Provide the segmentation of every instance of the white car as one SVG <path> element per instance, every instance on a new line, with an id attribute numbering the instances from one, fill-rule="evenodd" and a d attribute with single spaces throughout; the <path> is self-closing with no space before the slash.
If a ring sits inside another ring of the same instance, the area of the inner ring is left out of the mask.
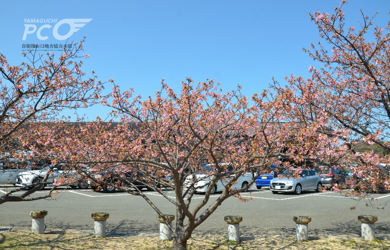
<path id="1" fill-rule="evenodd" d="M 19 163 L 15 160 L 9 158 L 8 162 L 0 162 L 0 184 L 15 184 L 18 174 L 25 171 L 30 169 L 30 168 L 27 164 L 23 164 Z"/>
<path id="2" fill-rule="evenodd" d="M 209 184 L 214 177 L 213 175 L 209 175 L 205 174 L 207 172 L 211 170 L 211 164 L 206 164 L 203 169 L 196 172 L 196 180 L 194 186 L 196 192 L 204 193 L 208 190 Z M 236 183 L 231 186 L 232 189 L 240 189 L 249 186 L 249 184 L 253 178 L 253 173 L 244 173 L 237 179 Z M 212 188 L 211 193 L 212 194 L 223 191 L 228 183 L 230 179 L 234 177 L 234 173 L 226 179 L 217 181 L 216 185 Z M 193 175 L 191 175 L 186 178 L 185 185 L 187 188 L 193 184 Z M 227 164 L 226 162 L 221 164 Z"/>
<path id="3" fill-rule="evenodd" d="M 60 181 L 61 178 L 71 178 L 73 183 L 61 183 L 61 185 L 68 185 L 72 187 L 87 188 L 89 184 L 86 180 L 82 180 L 81 176 L 74 171 L 64 170 L 64 165 L 61 164 L 54 167 L 46 182 L 49 182 L 48 186 L 56 185 L 53 183 Z M 18 174 L 15 186 L 32 188 L 31 185 L 36 183 L 40 183 L 46 175 L 47 171 L 51 170 L 50 169 L 50 165 L 41 169 L 22 172 Z M 40 188 L 42 189 L 46 186 L 44 185 Z"/>

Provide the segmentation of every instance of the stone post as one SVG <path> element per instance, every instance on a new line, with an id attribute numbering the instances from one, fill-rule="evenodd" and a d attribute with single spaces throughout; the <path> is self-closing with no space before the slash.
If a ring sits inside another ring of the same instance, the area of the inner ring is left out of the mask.
<path id="1" fill-rule="evenodd" d="M 172 240 L 172 232 L 168 226 L 165 222 L 163 218 L 165 218 L 169 224 L 169 225 L 173 225 L 171 223 L 175 218 L 175 216 L 174 215 L 164 214 L 161 216 L 157 216 L 157 219 L 160 223 L 160 240 Z"/>
<path id="2" fill-rule="evenodd" d="M 109 214 L 104 212 L 95 212 L 97 213 L 92 213 L 91 217 L 94 219 L 94 235 L 98 237 L 105 237 L 106 235 L 106 221 L 109 217 Z"/>
<path id="3" fill-rule="evenodd" d="M 296 240 L 299 241 L 304 241 L 308 240 L 308 225 L 311 221 L 311 217 L 303 216 L 294 216 L 293 219 L 295 223 L 296 221 Z"/>
<path id="4" fill-rule="evenodd" d="M 225 216 L 224 219 L 228 224 L 227 235 L 227 240 L 230 241 L 240 241 L 240 237 L 239 224 L 242 220 L 242 217 L 240 216 Z"/>
<path id="5" fill-rule="evenodd" d="M 378 219 L 377 216 L 365 215 L 361 215 L 363 216 L 358 216 L 358 219 L 361 223 L 361 236 L 363 239 L 364 240 L 373 240 L 375 239 L 374 224 Z"/>
<path id="6" fill-rule="evenodd" d="M 45 210 L 38 210 L 36 211 L 30 211 L 30 214 L 29 214 L 32 218 L 32 232 L 34 233 L 43 234 L 45 230 L 46 227 L 44 223 L 44 218 L 47 214 L 48 212 Z"/>

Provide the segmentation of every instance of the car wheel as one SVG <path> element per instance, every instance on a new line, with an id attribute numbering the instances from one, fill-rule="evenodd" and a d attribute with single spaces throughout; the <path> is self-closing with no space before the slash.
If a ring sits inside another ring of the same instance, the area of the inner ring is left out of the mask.
<path id="1" fill-rule="evenodd" d="M 360 191 L 360 187 L 357 183 L 355 186 L 354 184 L 353 190 L 359 192 Z"/>
<path id="2" fill-rule="evenodd" d="M 78 186 L 78 188 L 83 189 L 87 189 L 89 185 L 88 182 L 89 181 L 79 181 Z"/>
<path id="3" fill-rule="evenodd" d="M 316 190 L 314 191 L 319 192 L 320 192 L 322 188 L 322 184 L 320 183 L 318 183 L 317 186 Z"/>
<path id="4" fill-rule="evenodd" d="M 246 191 L 247 191 L 248 186 L 248 182 L 244 182 L 243 184 L 242 182 L 242 188 L 241 186 L 242 189 L 246 188 L 245 192 Z"/>
<path id="5" fill-rule="evenodd" d="M 257 189 L 261 189 L 263 187 L 261 186 L 257 186 Z"/>
<path id="6" fill-rule="evenodd" d="M 299 195 L 300 194 L 302 193 L 302 188 L 300 184 L 298 184 L 295 189 L 295 194 Z"/>
<path id="7" fill-rule="evenodd" d="M 92 190 L 96 192 L 97 191 L 99 191 L 99 186 L 95 184 L 91 185 Z"/>
<path id="8" fill-rule="evenodd" d="M 33 184 L 41 183 L 42 182 L 42 178 L 37 177 L 32 181 L 32 185 Z M 44 189 L 46 185 L 43 185 L 38 189 L 43 190 Z M 31 189 L 34 187 L 29 188 Z"/>
<path id="9" fill-rule="evenodd" d="M 110 193 L 115 191 L 115 186 L 113 185 L 107 184 L 109 185 L 104 185 L 103 188 L 103 192 L 105 192 Z"/>
<path id="10" fill-rule="evenodd" d="M 214 186 L 211 190 L 210 194 L 215 194 L 217 190 L 217 188 L 215 184 Z"/>

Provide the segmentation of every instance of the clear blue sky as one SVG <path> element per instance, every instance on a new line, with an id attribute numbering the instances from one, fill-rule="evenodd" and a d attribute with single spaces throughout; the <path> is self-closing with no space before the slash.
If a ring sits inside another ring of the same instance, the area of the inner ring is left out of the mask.
<path id="1" fill-rule="evenodd" d="M 243 86 L 243 92 L 249 96 L 266 88 L 273 77 L 283 83 L 284 77 L 291 74 L 307 76 L 308 67 L 314 63 L 301 49 L 320 40 L 316 27 L 307 14 L 314 11 L 332 12 L 341 0 L 260 1 L 221 1 L 170 1 L 166 0 L 128 1 L 73 1 L 23 1 L 2 1 L 0 9 L 0 50 L 9 60 L 11 64 L 19 64 L 22 60 L 21 53 L 23 44 L 32 43 L 62 44 L 52 34 L 54 23 L 51 29 L 44 29 L 41 34 L 50 37 L 45 41 L 39 41 L 34 33 L 30 35 L 23 41 L 25 19 L 92 19 L 91 21 L 70 37 L 70 41 L 79 41 L 86 35 L 85 51 L 91 57 L 84 60 L 84 69 L 87 73 L 94 69 L 102 81 L 113 77 L 123 90 L 131 87 L 135 89 L 135 93 L 147 97 L 160 89 L 160 81 L 164 78 L 169 85 L 179 91 L 180 81 L 191 76 L 195 82 L 203 81 L 207 78 L 220 82 L 225 90 L 232 90 L 239 84 Z M 389 19 L 390 0 L 350 0 L 344 9 L 349 24 L 357 26 L 361 7 L 366 15 L 371 16 L 380 11 L 374 22 L 384 27 Z M 78 113 L 85 113 L 91 118 L 98 116 L 105 117 L 108 110 L 100 108 L 92 108 Z M 69 30 L 69 26 L 63 25 L 58 33 L 64 34 Z M 44 24 L 36 24 L 38 28 Z"/>

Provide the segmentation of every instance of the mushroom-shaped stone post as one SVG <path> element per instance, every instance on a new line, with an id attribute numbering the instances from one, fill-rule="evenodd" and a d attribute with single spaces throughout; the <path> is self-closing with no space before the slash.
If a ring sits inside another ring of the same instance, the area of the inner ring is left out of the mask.
<path id="1" fill-rule="evenodd" d="M 105 237 L 106 235 L 106 221 L 109 217 L 109 214 L 104 212 L 95 212 L 97 213 L 92 213 L 91 217 L 94 219 L 94 235 L 100 237 Z"/>
<path id="2" fill-rule="evenodd" d="M 30 215 L 32 218 L 32 232 L 34 233 L 43 234 L 45 230 L 44 218 L 47 214 L 48 212 L 45 210 L 39 210 L 35 211 L 30 211 Z"/>
<path id="3" fill-rule="evenodd" d="M 161 216 L 157 216 L 157 219 L 160 223 L 160 240 L 172 240 L 172 232 L 164 220 L 164 217 L 170 226 L 171 224 L 171 223 L 175 218 L 175 216 L 174 215 L 164 214 Z"/>
<path id="4" fill-rule="evenodd" d="M 377 216 L 367 215 L 360 215 L 362 216 L 358 216 L 358 219 L 361 223 L 361 236 L 363 239 L 364 240 L 373 240 L 375 239 L 374 224 L 378 219 Z"/>
<path id="5" fill-rule="evenodd" d="M 308 240 L 308 225 L 311 221 L 311 217 L 305 216 L 294 216 L 293 219 L 295 223 L 296 221 L 296 240 L 299 241 L 304 241 Z"/>
<path id="6" fill-rule="evenodd" d="M 240 241 L 239 223 L 243 220 L 242 216 L 233 216 L 229 215 L 224 217 L 225 222 L 229 223 L 228 224 L 227 235 L 227 240 L 232 241 Z"/>

